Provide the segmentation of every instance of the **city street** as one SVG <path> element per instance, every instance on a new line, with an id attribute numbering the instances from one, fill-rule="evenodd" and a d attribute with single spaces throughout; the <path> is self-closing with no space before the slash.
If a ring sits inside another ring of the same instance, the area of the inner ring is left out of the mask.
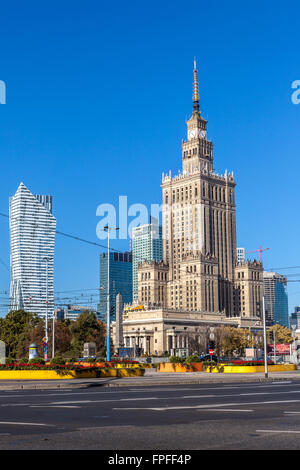
<path id="1" fill-rule="evenodd" d="M 20 390 L 0 391 L 0 449 L 62 449 L 149 450 L 240 449 L 300 449 L 300 381 L 286 381 L 276 382 L 275 378 L 272 383 L 193 384 L 138 387 L 105 387 L 82 389 L 42 390 Z"/>

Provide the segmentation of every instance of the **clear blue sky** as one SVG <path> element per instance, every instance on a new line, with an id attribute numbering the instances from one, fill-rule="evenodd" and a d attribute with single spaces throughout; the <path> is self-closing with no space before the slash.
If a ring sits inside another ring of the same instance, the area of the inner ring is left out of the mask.
<path id="1" fill-rule="evenodd" d="M 181 140 L 186 134 L 185 121 L 192 112 L 193 58 L 197 57 L 201 111 L 209 121 L 208 133 L 214 142 L 215 171 L 233 170 L 236 178 L 237 224 L 238 245 L 251 251 L 262 245 L 271 249 L 263 256 L 266 269 L 300 265 L 299 244 L 300 105 L 291 104 L 292 82 L 300 78 L 299 57 L 299 7 L 295 2 L 253 1 L 249 2 L 231 1 L 115 1 L 12 1 L 1 4 L 1 56 L 0 77 L 7 85 L 7 105 L 0 105 L 0 149 L 2 175 L 0 189 L 0 212 L 8 213 L 8 197 L 13 195 L 21 180 L 34 193 L 53 194 L 57 229 L 96 241 L 96 207 L 103 202 L 116 204 L 119 195 L 127 195 L 129 203 L 161 203 L 161 174 L 171 169 L 174 174 L 181 166 Z M 95 288 L 99 285 L 99 249 L 57 235 L 56 246 L 55 291 Z M 9 241 L 8 220 L 0 218 L 0 291 L 9 290 L 9 272 L 2 262 L 9 266 Z M 300 283 L 289 283 L 289 310 L 300 304 Z M 113 247 L 127 250 L 128 241 L 114 241 Z M 300 269 L 277 271 L 288 274 L 300 273 Z M 300 279 L 300 274 L 289 278 Z"/>

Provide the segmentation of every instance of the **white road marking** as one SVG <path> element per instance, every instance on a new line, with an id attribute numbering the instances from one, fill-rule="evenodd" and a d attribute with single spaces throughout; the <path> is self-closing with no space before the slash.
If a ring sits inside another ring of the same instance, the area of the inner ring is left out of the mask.
<path id="1" fill-rule="evenodd" d="M 197 399 L 202 398 L 208 398 L 217 397 L 217 395 L 190 395 L 192 396 L 187 396 L 177 397 L 180 399 L 197 398 Z M 228 395 L 231 396 L 233 395 Z"/>
<path id="2" fill-rule="evenodd" d="M 299 431 L 297 430 L 257 430 L 254 432 L 261 433 L 281 433 L 279 434 L 286 433 L 291 433 L 291 434 L 293 433 L 300 434 L 300 429 Z"/>
<path id="3" fill-rule="evenodd" d="M 138 398 L 123 398 L 119 400 L 111 400 L 114 401 L 134 401 L 143 400 L 141 401 L 148 400 L 156 400 L 160 398 L 157 397 L 142 397 Z M 109 401 L 111 401 L 110 399 Z"/>
<path id="4" fill-rule="evenodd" d="M 282 382 L 272 382 L 271 385 L 280 384 L 281 386 Z M 291 382 L 293 381 L 284 381 L 284 385 L 289 384 L 293 383 Z"/>
<path id="5" fill-rule="evenodd" d="M 224 412 L 252 412 L 255 410 L 243 409 L 212 409 L 209 408 L 205 409 L 198 409 L 197 411 L 201 412 L 204 411 Z"/>
<path id="6" fill-rule="evenodd" d="M 48 404 L 51 405 L 65 405 L 72 404 L 91 403 L 95 403 L 99 402 L 99 401 L 85 400 L 76 401 L 70 401 L 52 402 Z M 102 402 L 102 400 L 100 401 L 101 402 Z M 104 402 L 106 401 L 105 399 Z M 108 401 L 110 401 L 109 399 Z M 117 401 L 119 401 L 118 399 Z"/>
<path id="7" fill-rule="evenodd" d="M 158 391 L 168 392 L 175 391 L 183 391 L 190 390 L 194 392 L 198 390 L 201 391 L 208 390 L 221 391 L 225 389 L 247 388 L 251 388 L 255 387 L 256 389 L 276 387 L 281 388 L 285 386 L 294 387 L 300 387 L 300 384 L 296 384 L 291 381 L 283 381 L 281 382 L 273 382 L 266 385 L 262 385 L 259 383 L 255 383 L 243 384 L 235 386 L 231 385 L 227 385 L 216 387 L 204 387 L 200 388 L 190 387 L 166 388 L 155 388 L 151 387 L 147 388 L 140 388 L 126 390 L 126 393 L 137 392 L 143 392 L 152 393 Z M 59 396 L 70 395 L 81 396 L 107 394 L 105 395 L 118 394 L 122 394 L 125 392 L 121 389 L 115 390 L 110 389 L 106 391 L 90 391 L 86 390 L 83 392 L 70 391 L 67 389 L 59 389 L 55 392 L 51 393 L 25 393 L 29 391 L 25 389 L 21 389 L 17 392 L 14 390 L 7 390 L 0 398 L 25 397 L 36 397 Z"/>
<path id="8" fill-rule="evenodd" d="M 7 425 L 16 425 L 33 426 L 46 426 L 51 427 L 55 425 L 49 424 L 38 423 L 20 422 L 14 422 L 4 421 L 0 421 L 0 424 Z"/>
<path id="9" fill-rule="evenodd" d="M 217 408 L 231 406 L 261 405 L 266 404 L 290 403 L 300 402 L 300 400 L 284 400 L 280 401 L 267 401 L 263 402 L 233 403 L 210 404 L 202 405 L 180 406 L 171 407 L 167 406 L 166 407 L 136 408 L 113 408 L 113 410 L 145 410 L 162 411 L 183 410 L 194 409 L 192 410 L 207 408 L 205 409 L 213 408 Z"/>
<path id="10" fill-rule="evenodd" d="M 28 403 L 10 403 L 8 404 L 1 404 L 1 407 L 8 407 L 23 406 L 28 406 Z"/>
<path id="11" fill-rule="evenodd" d="M 77 408 L 81 408 L 80 406 L 72 405 L 31 405 L 30 408 L 60 408 L 58 409 L 65 408 L 73 408 L 71 409 Z"/>

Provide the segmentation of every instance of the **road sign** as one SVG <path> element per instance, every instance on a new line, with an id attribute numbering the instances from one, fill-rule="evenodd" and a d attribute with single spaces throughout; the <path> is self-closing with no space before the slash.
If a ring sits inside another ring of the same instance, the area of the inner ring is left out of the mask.
<path id="1" fill-rule="evenodd" d="M 209 354 L 212 355 L 213 355 L 214 351 L 213 349 L 209 349 Z"/>

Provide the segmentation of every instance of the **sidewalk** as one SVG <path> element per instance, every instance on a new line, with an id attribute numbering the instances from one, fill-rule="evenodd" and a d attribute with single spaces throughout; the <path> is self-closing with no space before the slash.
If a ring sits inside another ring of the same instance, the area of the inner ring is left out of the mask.
<path id="1" fill-rule="evenodd" d="M 173 385 L 217 383 L 260 382 L 266 382 L 300 380 L 300 370 L 284 372 L 270 372 L 268 378 L 265 378 L 264 373 L 239 374 L 209 373 L 204 372 L 172 373 L 159 373 L 152 369 L 146 369 L 144 377 L 103 378 L 95 379 L 48 380 L 40 381 L 21 381 L 17 380 L 13 381 L 0 381 L 0 391 L 11 390 L 18 390 L 22 389 L 26 390 L 33 389 L 45 390 L 50 389 L 67 389 L 95 387 L 139 387 Z"/>

